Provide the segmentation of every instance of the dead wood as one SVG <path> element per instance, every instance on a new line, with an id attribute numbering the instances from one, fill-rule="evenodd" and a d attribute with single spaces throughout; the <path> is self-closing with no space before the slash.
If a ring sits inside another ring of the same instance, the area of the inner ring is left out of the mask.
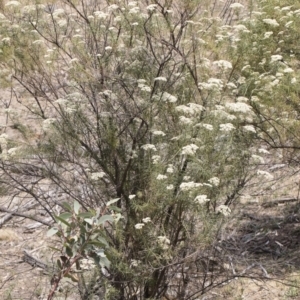
<path id="1" fill-rule="evenodd" d="M 33 220 L 37 222 L 41 223 L 49 227 L 51 226 L 51 223 L 39 218 L 33 216 L 25 213 L 23 213 L 19 211 L 15 211 L 9 210 L 4 207 L 1 206 L 0 209 L 0 211 L 9 213 L 9 214 L 13 216 L 14 215 L 22 217 Z M 0 220 L 0 225 L 4 225 L 1 222 Z"/>
<path id="2" fill-rule="evenodd" d="M 23 250 L 23 254 L 22 261 L 26 263 L 27 263 L 33 267 L 38 267 L 44 270 L 48 273 L 53 273 L 54 271 L 54 267 L 50 266 L 38 259 L 32 256 L 27 250 Z"/>

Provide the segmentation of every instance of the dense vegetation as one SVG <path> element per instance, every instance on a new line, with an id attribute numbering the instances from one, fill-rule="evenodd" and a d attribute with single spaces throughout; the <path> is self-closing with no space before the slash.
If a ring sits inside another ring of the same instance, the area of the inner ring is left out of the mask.
<path id="1" fill-rule="evenodd" d="M 217 6 L 212 7 L 211 1 L 159 1 L 81 1 L 63 0 L 56 4 L 7 2 L 0 17 L 0 37 L 1 87 L 11 90 L 11 99 L 3 99 L 3 110 L 19 134 L 17 139 L 4 132 L 0 135 L 1 155 L 1 188 L 4 193 L 21 193 L 36 200 L 56 222 L 47 234 L 59 237 L 61 243 L 52 242 L 61 254 L 49 298 L 53 298 L 63 276 L 68 276 L 78 284 L 78 295 L 85 300 L 97 295 L 105 299 L 159 299 L 172 296 L 176 299 L 195 299 L 220 282 L 213 276 L 208 276 L 209 268 L 202 262 L 208 257 L 207 253 L 231 212 L 230 206 L 237 201 L 241 192 L 253 178 L 272 180 L 272 175 L 263 166 L 270 149 L 280 149 L 283 159 L 297 164 L 299 143 L 298 63 L 299 59 L 298 36 L 300 5 L 294 1 L 258 1 L 252 8 L 236 3 L 227 8 L 234 18 L 247 14 L 244 22 L 226 24 L 227 18 L 218 16 Z M 84 269 L 88 263 L 88 271 L 77 273 L 72 271 Z M 15 102 L 23 109 L 15 111 Z"/>

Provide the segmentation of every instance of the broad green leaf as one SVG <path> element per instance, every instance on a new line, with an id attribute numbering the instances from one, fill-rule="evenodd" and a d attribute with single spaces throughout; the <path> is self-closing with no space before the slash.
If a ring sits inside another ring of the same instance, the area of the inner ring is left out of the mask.
<path id="1" fill-rule="evenodd" d="M 102 216 L 98 221 L 98 224 L 103 224 L 108 221 L 111 222 L 115 221 L 114 220 L 114 218 L 110 215 L 106 215 Z"/>
<path id="2" fill-rule="evenodd" d="M 108 261 L 107 257 L 101 257 L 100 259 L 100 263 L 101 267 L 105 267 L 110 268 L 110 264 L 111 264 L 109 260 Z"/>
<path id="3" fill-rule="evenodd" d="M 58 228 L 52 227 L 54 228 L 49 229 L 47 232 L 47 237 L 50 237 L 54 235 L 59 231 Z"/>
<path id="4" fill-rule="evenodd" d="M 65 219 L 63 220 L 67 220 L 72 217 L 72 214 L 68 212 L 63 212 L 65 213 L 61 213 L 59 216 L 59 217 Z"/>
<path id="5" fill-rule="evenodd" d="M 101 241 L 100 242 L 108 247 L 109 247 L 109 245 L 106 240 L 102 237 L 98 237 L 97 240 Z"/>
<path id="6" fill-rule="evenodd" d="M 79 212 L 79 210 L 81 207 L 81 206 L 78 201 L 75 200 L 74 203 L 74 211 L 77 216 Z"/>
<path id="7" fill-rule="evenodd" d="M 82 212 L 84 213 L 79 213 L 78 216 L 84 218 L 89 218 L 93 217 L 93 214 L 90 212 Z"/>
<path id="8" fill-rule="evenodd" d="M 89 224 L 92 225 L 94 224 L 94 219 L 92 218 L 85 218 L 84 221 Z"/>
<path id="9" fill-rule="evenodd" d="M 120 200 L 120 198 L 117 198 L 113 199 L 107 202 L 106 205 L 106 206 L 110 206 L 110 205 L 115 203 Z"/>

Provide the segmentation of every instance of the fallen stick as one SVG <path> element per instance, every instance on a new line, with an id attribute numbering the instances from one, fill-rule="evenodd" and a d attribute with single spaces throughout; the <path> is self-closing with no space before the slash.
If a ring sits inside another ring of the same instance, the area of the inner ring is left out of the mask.
<path id="1" fill-rule="evenodd" d="M 19 209 L 19 212 L 27 211 L 37 206 L 39 204 L 37 203 L 30 203 L 30 202 L 28 203 L 21 208 L 20 209 L 18 208 L 12 210 L 11 209 L 12 213 L 10 213 L 6 214 L 3 218 L 0 219 L 0 228 L 14 216 L 14 214 L 13 212 L 17 212 Z"/>
<path id="2" fill-rule="evenodd" d="M 45 221 L 41 219 L 24 213 L 16 211 L 12 211 L 7 209 L 3 207 L 0 207 L 0 211 L 9 213 L 9 214 L 18 216 L 33 220 L 43 224 L 49 227 L 51 226 L 51 223 Z"/>

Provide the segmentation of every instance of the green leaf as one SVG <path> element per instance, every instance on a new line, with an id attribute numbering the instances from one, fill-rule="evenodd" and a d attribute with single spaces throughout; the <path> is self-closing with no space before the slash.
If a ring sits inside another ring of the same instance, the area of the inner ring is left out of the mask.
<path id="1" fill-rule="evenodd" d="M 108 247 L 108 245 L 106 241 L 104 239 L 104 242 L 93 240 L 95 241 L 89 241 L 88 244 L 96 246 L 102 248 L 104 247 Z"/>
<path id="2" fill-rule="evenodd" d="M 111 264 L 109 260 L 108 261 L 107 257 L 101 257 L 100 259 L 100 263 L 101 267 L 105 267 L 110 268 L 110 264 Z"/>
<path id="3" fill-rule="evenodd" d="M 72 214 L 68 212 L 63 212 L 65 213 L 61 213 L 59 216 L 59 217 L 65 219 L 63 220 L 67 220 L 72 217 Z"/>
<path id="4" fill-rule="evenodd" d="M 74 211 L 77 216 L 79 212 L 79 210 L 81 207 L 81 206 L 78 201 L 75 200 L 74 203 Z"/>
<path id="5" fill-rule="evenodd" d="M 89 212 L 82 212 L 84 213 L 79 213 L 78 216 L 84 218 L 89 218 L 93 217 L 93 213 Z"/>
<path id="6" fill-rule="evenodd" d="M 85 218 L 84 221 L 89 224 L 92 225 L 94 224 L 94 219 L 92 218 Z"/>
<path id="7" fill-rule="evenodd" d="M 52 228 L 48 230 L 46 235 L 48 236 L 46 237 L 50 237 L 54 235 L 59 231 L 58 228 L 52 227 L 54 228 Z"/>
<path id="8" fill-rule="evenodd" d="M 56 221 L 61 222 L 69 227 L 72 225 L 69 223 L 64 219 L 59 216 L 55 216 Z"/>
<path id="9" fill-rule="evenodd" d="M 121 212 L 122 211 L 121 208 L 120 208 L 116 206 L 113 206 L 113 205 L 108 208 L 111 210 L 117 212 Z"/>
<path id="10" fill-rule="evenodd" d="M 98 240 L 103 244 L 108 247 L 109 247 L 109 245 L 106 240 L 102 237 L 98 237 L 97 240 Z"/>
<path id="11" fill-rule="evenodd" d="M 105 215 L 101 217 L 98 221 L 99 224 L 103 224 L 108 221 L 111 222 L 115 221 L 114 220 L 114 218 L 110 215 Z"/>
<path id="12" fill-rule="evenodd" d="M 72 209 L 69 203 L 65 202 L 63 202 L 62 205 L 67 211 L 71 212 L 72 210 Z"/>
<path id="13" fill-rule="evenodd" d="M 115 203 L 120 200 L 120 198 L 117 198 L 113 199 L 107 202 L 106 205 L 106 206 L 110 206 L 110 205 Z"/>

